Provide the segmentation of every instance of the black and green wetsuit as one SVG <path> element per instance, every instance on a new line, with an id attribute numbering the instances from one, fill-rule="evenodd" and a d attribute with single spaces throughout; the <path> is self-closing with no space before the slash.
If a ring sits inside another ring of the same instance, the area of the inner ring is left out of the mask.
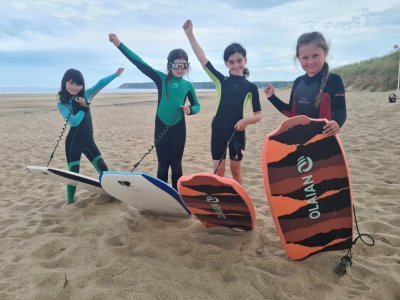
<path id="1" fill-rule="evenodd" d="M 261 111 L 258 89 L 256 85 L 248 80 L 243 76 L 239 76 L 231 75 L 227 77 L 222 74 L 214 68 L 210 61 L 203 67 L 215 85 L 217 90 L 217 95 L 218 107 L 212 122 L 212 133 L 211 142 L 212 160 L 226 159 L 224 153 L 229 139 L 234 131 L 234 127 L 239 120 L 243 119 L 245 107 L 249 101 L 252 105 L 253 112 L 257 112 Z M 230 160 L 240 161 L 243 157 L 242 152 L 245 148 L 245 131 L 237 131 L 234 135 L 229 146 Z"/>
<path id="2" fill-rule="evenodd" d="M 65 147 L 67 161 L 69 170 L 79 174 L 80 160 L 82 153 L 86 156 L 96 169 L 98 173 L 108 170 L 107 166 L 104 161 L 98 148 L 94 141 L 93 134 L 93 127 L 90 109 L 90 105 L 93 98 L 96 94 L 118 76 L 116 73 L 102 79 L 93 87 L 85 91 L 85 99 L 88 106 L 86 107 L 80 105 L 75 101 L 76 97 L 72 95 L 67 104 L 63 104 L 60 100 L 57 102 L 57 106 L 61 115 L 70 124 L 70 129 L 66 138 Z M 73 203 L 76 187 L 74 186 L 67 185 L 67 199 L 69 203 Z"/>
<path id="3" fill-rule="evenodd" d="M 166 182 L 168 181 L 168 171 L 170 166 L 172 171 L 172 185 L 175 189 L 177 181 L 182 174 L 182 160 L 186 138 L 186 128 L 184 114 L 180 107 L 186 102 L 186 98 L 190 101 L 191 114 L 195 114 L 200 111 L 200 106 L 192 84 L 188 81 L 182 78 L 172 76 L 166 83 L 167 74 L 152 68 L 121 42 L 119 49 L 135 66 L 155 83 L 158 91 L 157 113 L 155 119 L 155 128 L 154 139 L 157 141 L 160 135 L 167 126 L 171 126 L 156 145 L 156 149 L 158 161 L 157 177 Z"/>

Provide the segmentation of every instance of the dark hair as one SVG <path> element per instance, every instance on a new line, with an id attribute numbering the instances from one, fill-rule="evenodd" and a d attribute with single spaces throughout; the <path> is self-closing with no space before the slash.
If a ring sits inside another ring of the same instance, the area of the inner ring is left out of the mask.
<path id="1" fill-rule="evenodd" d="M 230 56 L 236 53 L 242 54 L 245 59 L 246 57 L 246 51 L 244 47 L 237 43 L 233 43 L 226 47 L 226 48 L 224 51 L 223 57 L 225 62 L 227 62 L 228 61 Z M 249 75 L 249 70 L 248 68 L 244 68 L 244 72 L 243 73 L 245 77 L 248 77 Z"/>
<path id="2" fill-rule="evenodd" d="M 68 103 L 70 99 L 72 96 L 66 89 L 66 84 L 69 80 L 78 85 L 82 85 L 82 88 L 76 96 L 80 97 L 84 97 L 85 88 L 84 79 L 82 73 L 78 70 L 74 69 L 70 68 L 72 69 L 69 69 L 65 72 L 61 82 L 61 87 L 59 92 L 58 93 L 61 103 L 64 104 Z"/>
<path id="3" fill-rule="evenodd" d="M 313 44 L 318 47 L 322 49 L 327 56 L 329 51 L 329 46 L 324 37 L 320 32 L 316 32 L 304 33 L 298 38 L 296 48 L 296 57 L 299 58 L 299 51 L 300 47 L 309 44 Z M 321 103 L 323 91 L 327 82 L 329 75 L 329 66 L 325 61 L 323 68 L 323 74 L 319 92 L 315 99 L 315 107 L 319 107 L 320 103 Z"/>
<path id="4" fill-rule="evenodd" d="M 172 71 L 171 64 L 177 59 L 184 59 L 187 63 L 188 61 L 188 56 L 186 52 L 182 49 L 178 48 L 179 49 L 174 49 L 169 52 L 167 59 L 167 75 L 165 80 L 166 94 L 166 99 L 168 99 L 168 90 L 167 85 L 172 76 Z"/>

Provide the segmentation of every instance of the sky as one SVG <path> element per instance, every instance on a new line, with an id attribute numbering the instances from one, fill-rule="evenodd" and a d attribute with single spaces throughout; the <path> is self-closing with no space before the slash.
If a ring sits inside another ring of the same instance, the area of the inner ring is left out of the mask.
<path id="1" fill-rule="evenodd" d="M 0 0 L 0 89 L 6 87 L 59 87 L 64 72 L 71 67 L 83 72 L 87 86 L 95 84 L 99 79 L 115 72 L 118 67 L 125 67 L 125 72 L 108 86 L 114 89 L 125 82 L 146 82 L 150 81 L 108 41 L 108 34 L 113 31 L 133 51 L 155 69 L 165 71 L 167 54 L 174 48 L 182 48 L 187 51 L 191 65 L 188 80 L 193 81 L 210 81 L 198 62 L 181 27 L 186 19 L 192 19 L 195 34 L 207 57 L 221 73 L 228 74 L 222 56 L 225 48 L 232 42 L 241 43 L 246 49 L 251 81 L 291 81 L 304 72 L 294 58 L 297 38 L 304 32 L 320 31 L 330 44 L 328 62 L 332 68 L 388 54 L 394 51 L 394 44 L 400 44 L 400 0 L 373 1 L 369 0 L 337 0 L 333 1 L 319 0 L 200 0 L 191 1 L 161 0 L 96 0 L 10 1 Z"/>

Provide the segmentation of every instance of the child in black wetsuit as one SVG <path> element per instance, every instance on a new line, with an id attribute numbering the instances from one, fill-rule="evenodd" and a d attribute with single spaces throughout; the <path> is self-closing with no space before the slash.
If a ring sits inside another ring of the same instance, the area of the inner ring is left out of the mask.
<path id="1" fill-rule="evenodd" d="M 224 176 L 225 172 L 225 152 L 229 139 L 232 138 L 229 144 L 230 166 L 231 172 L 234 179 L 241 184 L 242 182 L 241 162 L 245 148 L 245 130 L 247 125 L 256 123 L 261 120 L 261 109 L 259 99 L 259 95 L 257 86 L 246 79 L 249 72 L 246 67 L 247 59 L 245 50 L 240 44 L 234 43 L 228 46 L 224 52 L 224 58 L 225 64 L 229 70 L 229 76 L 225 76 L 215 69 L 204 53 L 197 41 L 193 33 L 193 26 L 192 21 L 188 20 L 184 23 L 183 28 L 188 38 L 194 52 L 206 72 L 210 77 L 217 89 L 218 101 L 218 107 L 212 122 L 212 128 L 211 147 L 214 170 L 217 169 L 217 175 Z M 250 101 L 253 109 L 253 115 L 244 118 L 245 105 Z M 219 164 L 220 159 L 223 159 L 220 165 Z"/>
<path id="2" fill-rule="evenodd" d="M 323 35 L 319 32 L 303 33 L 298 39 L 296 49 L 296 56 L 306 74 L 299 77 L 294 81 L 291 92 L 289 104 L 282 102 L 276 95 L 273 87 L 270 83 L 264 91 L 269 100 L 280 112 L 288 117 L 299 115 L 305 115 L 311 118 L 325 118 L 329 120 L 327 124 L 324 128 L 324 133 L 328 135 L 333 135 L 338 133 L 345 122 L 347 114 L 346 111 L 344 86 L 340 76 L 329 72 L 329 67 L 325 60 L 329 52 L 329 48 Z"/>

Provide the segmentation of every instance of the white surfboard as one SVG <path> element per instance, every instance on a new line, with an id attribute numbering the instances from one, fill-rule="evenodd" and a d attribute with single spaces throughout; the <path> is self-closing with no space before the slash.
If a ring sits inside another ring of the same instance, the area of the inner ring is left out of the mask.
<path id="1" fill-rule="evenodd" d="M 187 216 L 191 214 L 182 200 L 178 192 L 173 188 L 158 178 L 142 172 L 117 172 L 105 171 L 100 177 L 101 187 L 112 196 L 130 205 L 143 212 L 151 212 L 163 214 L 182 215 Z"/>
<path id="2" fill-rule="evenodd" d="M 89 191 L 101 194 L 107 194 L 101 186 L 99 180 L 94 178 L 77 173 L 65 170 L 55 168 L 40 166 L 26 166 L 27 170 L 31 172 L 34 175 L 38 177 L 50 179 L 50 180 L 79 187 Z"/>

